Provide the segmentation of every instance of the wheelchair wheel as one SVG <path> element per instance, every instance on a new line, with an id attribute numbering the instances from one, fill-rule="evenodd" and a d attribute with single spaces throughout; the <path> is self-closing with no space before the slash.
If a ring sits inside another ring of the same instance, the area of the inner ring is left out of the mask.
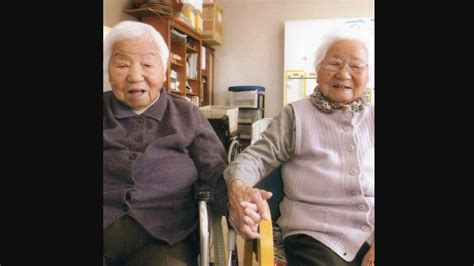
<path id="1" fill-rule="evenodd" d="M 221 217 L 223 217 L 211 211 L 209 213 L 210 219 L 211 241 L 213 242 L 214 258 L 214 266 L 224 266 L 226 265 L 225 260 L 225 247 L 223 233 Z"/>
<path id="2" fill-rule="evenodd" d="M 238 140 L 235 139 L 234 138 L 229 146 L 228 153 L 227 152 L 228 157 L 228 161 L 229 163 L 233 161 L 238 154 L 241 153 L 242 149 L 242 147 Z"/>

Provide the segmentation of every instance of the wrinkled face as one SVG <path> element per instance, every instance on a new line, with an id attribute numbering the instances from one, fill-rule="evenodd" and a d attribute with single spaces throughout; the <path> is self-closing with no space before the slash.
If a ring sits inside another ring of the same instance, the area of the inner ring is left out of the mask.
<path id="1" fill-rule="evenodd" d="M 127 39 L 118 41 L 113 45 L 111 57 L 108 68 L 109 78 L 113 93 L 118 100 L 128 106 L 135 110 L 141 109 L 147 107 L 159 96 L 161 88 L 165 80 L 163 69 L 162 61 L 155 43 L 148 39 L 140 38 L 142 39 Z"/>
<path id="2" fill-rule="evenodd" d="M 359 42 L 347 40 L 342 40 L 334 43 L 330 46 L 323 61 L 321 62 L 319 70 L 317 74 L 317 82 L 322 94 L 334 102 L 339 103 L 348 103 L 353 101 L 360 97 L 367 88 L 368 76 L 368 70 L 367 65 L 368 57 L 368 53 L 364 46 Z"/>

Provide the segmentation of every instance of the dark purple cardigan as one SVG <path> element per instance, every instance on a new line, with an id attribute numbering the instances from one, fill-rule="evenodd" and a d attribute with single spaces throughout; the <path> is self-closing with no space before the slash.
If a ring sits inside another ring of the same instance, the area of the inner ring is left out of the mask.
<path id="1" fill-rule="evenodd" d="M 205 180 L 213 187 L 216 194 L 215 204 L 210 206 L 218 213 L 226 215 L 226 187 L 222 175 L 227 163 L 225 150 L 208 121 L 202 114 L 198 108 L 180 96 L 169 94 L 162 88 L 159 100 L 141 115 L 136 114 L 126 106 L 116 100 L 111 92 L 105 92 L 103 97 L 103 227 L 105 228 L 124 215 L 129 215 L 137 220 L 151 235 L 172 245 L 182 240 L 194 230 L 197 224 L 196 213 L 196 203 L 193 199 L 192 184 L 199 179 Z"/>

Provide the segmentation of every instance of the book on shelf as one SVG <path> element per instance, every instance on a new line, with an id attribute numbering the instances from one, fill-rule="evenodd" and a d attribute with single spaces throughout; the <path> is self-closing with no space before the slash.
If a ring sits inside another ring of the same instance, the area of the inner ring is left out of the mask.
<path id="1" fill-rule="evenodd" d="M 198 74 L 198 55 L 196 54 L 189 54 L 187 58 L 186 70 L 187 78 L 193 79 L 197 79 Z"/>
<path id="2" fill-rule="evenodd" d="M 201 69 L 204 70 L 206 69 L 206 49 L 203 45 L 201 48 Z"/>
<path id="3" fill-rule="evenodd" d="M 170 72 L 170 78 L 172 78 L 177 79 L 177 75 L 178 76 L 176 71 L 172 69 Z"/>
<path id="4" fill-rule="evenodd" d="M 180 85 L 179 81 L 175 80 L 172 80 L 170 83 L 170 89 L 177 91 L 179 91 L 179 83 Z"/>
<path id="5" fill-rule="evenodd" d="M 171 39 L 174 41 L 181 43 L 185 43 L 187 39 L 187 35 L 179 32 L 174 29 L 173 29 L 169 32 L 171 32 Z"/>
<path id="6" fill-rule="evenodd" d="M 188 82 L 187 80 L 186 82 L 186 92 L 190 93 L 194 93 L 193 92 L 192 88 Z"/>

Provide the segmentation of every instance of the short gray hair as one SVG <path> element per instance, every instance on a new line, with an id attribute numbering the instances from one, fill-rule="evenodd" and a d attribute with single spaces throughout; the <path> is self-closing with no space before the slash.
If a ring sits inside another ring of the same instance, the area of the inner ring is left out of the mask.
<path id="1" fill-rule="evenodd" d="M 371 43 L 369 34 L 366 32 L 359 31 L 348 29 L 336 29 L 336 30 L 329 32 L 325 35 L 322 38 L 319 46 L 315 52 L 315 57 L 314 66 L 317 72 L 318 70 L 319 72 L 320 64 L 324 59 L 331 45 L 338 41 L 345 40 L 356 41 L 362 44 L 365 48 L 367 52 L 368 56 L 368 63 L 371 68 L 372 57 L 371 52 Z"/>
<path id="2" fill-rule="evenodd" d="M 104 41 L 103 52 L 104 50 L 103 57 L 104 83 L 104 91 L 110 88 L 110 83 L 108 77 L 108 66 L 111 58 L 112 48 L 115 43 L 122 40 L 143 37 L 147 37 L 156 44 L 163 66 L 163 71 L 166 72 L 168 63 L 169 51 L 168 47 L 163 38 L 161 34 L 151 26 L 147 24 L 141 22 L 133 21 L 124 21 L 115 25 L 107 35 Z"/>

